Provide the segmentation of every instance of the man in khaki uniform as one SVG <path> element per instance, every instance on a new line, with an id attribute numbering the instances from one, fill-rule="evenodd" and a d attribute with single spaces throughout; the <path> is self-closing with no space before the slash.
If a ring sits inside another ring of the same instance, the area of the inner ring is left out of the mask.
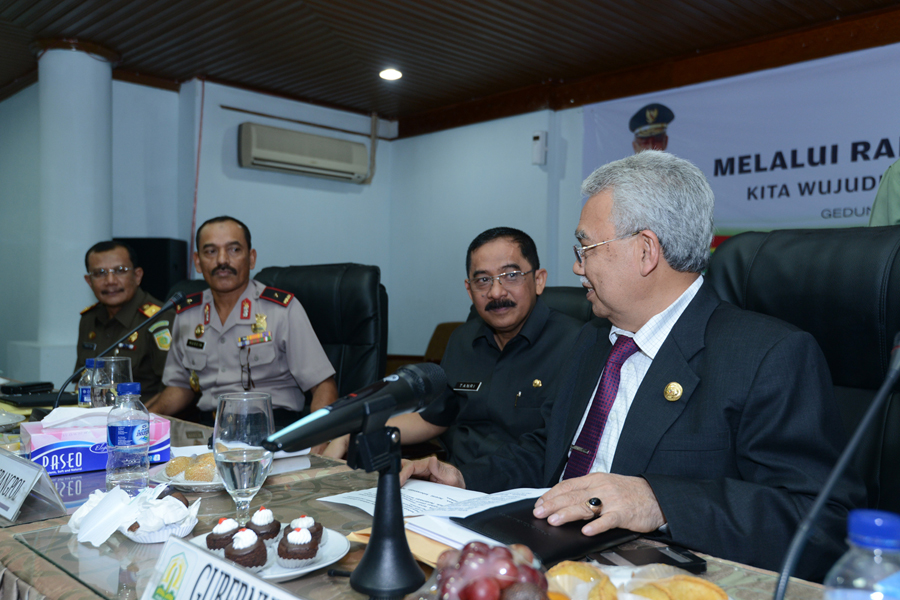
<path id="1" fill-rule="evenodd" d="M 131 248 L 119 242 L 109 241 L 96 244 L 87 251 L 85 261 L 87 272 L 85 279 L 99 302 L 82 311 L 79 327 L 76 368 L 83 367 L 87 358 L 93 358 L 139 324 L 157 313 L 162 303 L 140 288 L 143 273 Z M 111 354 L 131 358 L 132 378 L 141 384 L 142 394 L 147 397 L 157 394 L 163 389 L 162 376 L 171 341 L 170 326 L 175 314 L 169 311 L 148 327 L 133 334 Z"/>
<path id="2" fill-rule="evenodd" d="M 249 231 L 244 224 L 230 217 L 217 217 L 204 223 L 197 231 L 197 251 L 193 255 L 195 266 L 210 286 L 209 290 L 189 296 L 176 307 L 172 345 L 163 376 L 165 391 L 147 405 L 150 410 L 160 414 L 174 414 L 188 406 L 196 394 L 202 394 L 197 405 L 205 421 L 211 423 L 219 394 L 246 391 L 271 393 L 277 429 L 287 426 L 297 419 L 304 404 L 304 391 L 312 391 L 311 409 L 315 410 L 333 402 L 337 395 L 333 368 L 319 342 L 300 303 L 290 293 L 267 287 L 249 277 L 250 270 L 255 267 L 256 251 L 251 248 Z"/>

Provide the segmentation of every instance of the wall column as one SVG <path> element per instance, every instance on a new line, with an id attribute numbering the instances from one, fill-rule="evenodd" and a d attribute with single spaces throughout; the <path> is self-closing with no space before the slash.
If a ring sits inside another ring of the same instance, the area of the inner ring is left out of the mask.
<path id="1" fill-rule="evenodd" d="M 85 43 L 49 41 L 37 43 L 39 53 L 39 136 L 40 150 L 39 263 L 34 276 L 38 278 L 38 337 L 36 341 L 11 342 L 9 349 L 9 375 L 21 380 L 48 380 L 60 385 L 71 372 L 75 362 L 77 329 L 80 311 L 96 300 L 82 280 L 84 253 L 93 243 L 112 238 L 112 62 L 114 54 L 98 46 Z"/>

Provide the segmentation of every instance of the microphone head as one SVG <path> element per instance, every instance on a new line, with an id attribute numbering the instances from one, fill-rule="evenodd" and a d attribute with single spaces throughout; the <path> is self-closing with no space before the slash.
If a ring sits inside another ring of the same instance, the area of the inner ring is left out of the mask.
<path id="1" fill-rule="evenodd" d="M 177 304 L 181 302 L 185 299 L 185 294 L 181 291 L 176 291 L 170 298 L 168 302 L 173 304 Z"/>
<path id="2" fill-rule="evenodd" d="M 411 387 L 415 395 L 419 400 L 418 408 L 423 408 L 439 398 L 449 391 L 446 374 L 440 365 L 432 363 L 419 363 L 400 367 L 395 373 L 404 378 Z"/>

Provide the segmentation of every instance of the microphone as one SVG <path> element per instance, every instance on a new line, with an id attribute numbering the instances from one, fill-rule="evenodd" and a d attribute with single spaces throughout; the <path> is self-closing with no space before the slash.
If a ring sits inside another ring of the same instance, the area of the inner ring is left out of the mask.
<path id="1" fill-rule="evenodd" d="M 124 335 L 110 346 L 98 354 L 95 358 L 99 358 L 107 354 L 116 348 L 129 337 L 134 333 L 145 327 L 159 318 L 164 312 L 169 310 L 186 298 L 182 291 L 176 291 L 167 302 L 166 301 L 153 316 L 149 317 Z M 77 377 L 84 371 L 85 367 L 79 367 L 75 371 L 65 382 L 60 388 L 54 404 L 54 409 L 58 407 L 61 396 L 66 387 Z"/>
<path id="2" fill-rule="evenodd" d="M 849 463 L 864 434 L 895 386 L 900 376 L 900 331 L 895 336 L 887 376 L 853 434 L 850 440 L 838 459 L 829 476 L 815 500 L 807 516 L 801 521 L 785 556 L 773 600 L 783 600 L 790 576 L 793 572 L 808 538 L 811 532 L 811 528 L 828 499 L 834 487 Z"/>
<path id="3" fill-rule="evenodd" d="M 283 450 L 289 452 L 305 449 L 347 434 L 357 433 L 382 427 L 389 417 L 420 410 L 449 392 L 446 375 L 440 366 L 432 363 L 402 366 L 397 372 L 373 384 L 337 400 L 332 404 L 316 411 L 268 437 L 262 444 L 264 448 L 273 451 Z"/>

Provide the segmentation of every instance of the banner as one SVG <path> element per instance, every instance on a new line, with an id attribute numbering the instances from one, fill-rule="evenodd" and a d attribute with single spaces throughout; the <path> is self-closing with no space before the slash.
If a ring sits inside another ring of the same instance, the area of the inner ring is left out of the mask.
<path id="1" fill-rule="evenodd" d="M 900 79 L 897 75 L 900 62 L 900 43 L 677 89 L 589 105 L 584 108 L 584 177 L 600 165 L 626 156 L 642 146 L 663 149 L 696 164 L 706 175 L 716 196 L 715 217 L 718 235 L 730 235 L 747 230 L 865 226 L 883 172 L 900 157 Z"/>

